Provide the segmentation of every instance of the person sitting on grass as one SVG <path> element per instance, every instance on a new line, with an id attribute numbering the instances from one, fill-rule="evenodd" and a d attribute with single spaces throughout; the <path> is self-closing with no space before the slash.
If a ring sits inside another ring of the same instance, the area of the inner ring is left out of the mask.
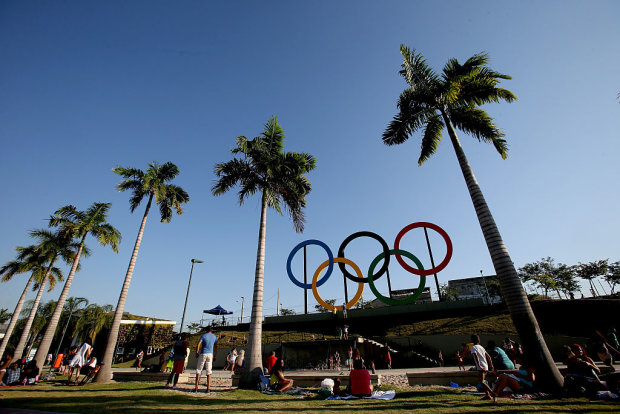
<path id="1" fill-rule="evenodd" d="M 37 365 L 36 360 L 33 359 L 27 364 L 22 373 L 19 382 L 25 385 L 35 385 L 40 371 Z"/>
<path id="2" fill-rule="evenodd" d="M 1 384 L 2 380 L 6 373 L 6 370 L 12 365 L 11 363 L 13 359 L 13 353 L 14 352 L 10 351 L 3 356 L 2 360 L 0 360 L 0 382 Z"/>
<path id="3" fill-rule="evenodd" d="M 293 380 L 286 379 L 283 373 L 284 369 L 284 361 L 279 357 L 272 369 L 270 373 L 270 385 L 271 389 L 276 391 L 283 392 L 288 390 L 292 388 L 293 384 Z"/>
<path id="4" fill-rule="evenodd" d="M 501 347 L 497 347 L 495 341 L 489 340 L 487 347 L 487 351 L 491 357 L 494 365 L 497 370 L 514 370 L 515 366 L 503 349 Z"/>
<path id="5" fill-rule="evenodd" d="M 504 388 L 509 387 L 513 393 L 520 393 L 532 390 L 535 379 L 534 368 L 524 361 L 519 370 L 510 374 L 503 374 L 499 375 L 497 382 L 493 391 L 496 396 L 500 397 L 504 396 Z"/>
<path id="6" fill-rule="evenodd" d="M 352 395 L 360 397 L 365 396 L 370 396 L 373 391 L 373 387 L 371 384 L 371 379 L 370 374 L 363 366 L 361 358 L 353 361 L 353 369 L 350 373 L 349 384 L 347 391 Z"/>
<path id="7" fill-rule="evenodd" d="M 233 365 L 233 373 L 237 375 L 242 373 L 245 362 L 245 358 L 244 356 L 245 354 L 245 350 L 241 349 L 239 352 L 238 356 L 237 356 Z"/>
<path id="8" fill-rule="evenodd" d="M 18 385 L 21 375 L 21 369 L 19 361 L 15 361 L 6 370 L 5 376 L 3 377 L 2 384 L 9 386 L 14 385 Z"/>
<path id="9" fill-rule="evenodd" d="M 597 350 L 597 354 L 600 360 L 606 365 L 610 367 L 611 371 L 615 371 L 615 369 L 613 365 L 614 363 L 613 357 L 604 343 L 600 343 Z"/>
<path id="10" fill-rule="evenodd" d="M 478 375 L 480 385 L 485 393 L 484 400 L 489 400 L 492 396 L 495 400 L 495 395 L 489 386 L 486 381 L 486 376 L 489 371 L 495 371 L 491 357 L 489 355 L 484 348 L 480 344 L 480 337 L 477 335 L 472 335 L 471 339 L 474 345 L 471 348 L 471 352 Z"/>

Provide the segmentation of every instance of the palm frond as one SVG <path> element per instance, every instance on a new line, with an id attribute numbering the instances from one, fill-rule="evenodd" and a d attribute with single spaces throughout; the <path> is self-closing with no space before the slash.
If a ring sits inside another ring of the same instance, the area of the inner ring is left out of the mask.
<path id="1" fill-rule="evenodd" d="M 212 193 L 215 195 L 221 195 L 225 193 L 235 186 L 240 181 L 245 177 L 248 177 L 254 174 L 250 164 L 247 160 L 237 159 L 236 158 L 224 163 L 216 164 L 214 168 L 214 171 L 218 179 L 212 187 Z"/>
<path id="2" fill-rule="evenodd" d="M 237 147 L 232 149 L 230 153 L 236 154 L 238 153 L 247 154 L 249 150 L 248 146 L 249 140 L 244 136 L 238 136 L 236 140 L 237 146 Z"/>
<path id="3" fill-rule="evenodd" d="M 117 166 L 112 169 L 113 172 L 131 181 L 141 181 L 145 174 L 142 170 L 135 168 L 129 167 L 125 167 Z"/>
<path id="4" fill-rule="evenodd" d="M 112 249 L 115 253 L 118 253 L 118 246 L 122 239 L 121 233 L 115 227 L 108 223 L 103 223 L 90 231 L 100 244 L 104 246 L 110 245 Z"/>
<path id="5" fill-rule="evenodd" d="M 405 141 L 427 122 L 430 116 L 434 116 L 435 110 L 430 108 L 425 103 L 421 103 L 416 99 L 422 95 L 410 89 L 406 89 L 400 96 L 398 106 L 400 111 L 392 120 L 382 135 L 383 142 L 387 145 L 396 145 L 401 144 Z"/>
<path id="6" fill-rule="evenodd" d="M 157 172 L 158 181 L 165 182 L 173 180 L 180 172 L 178 166 L 171 162 L 167 162 L 161 165 L 160 165 L 156 172 Z M 152 163 L 149 165 L 153 165 L 157 163 Z"/>
<path id="7" fill-rule="evenodd" d="M 264 146 L 271 154 L 281 153 L 283 149 L 283 143 L 285 136 L 284 131 L 279 124 L 277 118 L 272 116 L 264 125 L 264 130 L 261 135 L 266 141 Z"/>
<path id="8" fill-rule="evenodd" d="M 450 109 L 450 119 L 456 127 L 482 141 L 492 143 L 504 160 L 507 156 L 507 142 L 503 139 L 504 133 L 493 123 L 493 119 L 484 110 L 465 106 L 461 107 Z"/>
<path id="9" fill-rule="evenodd" d="M 438 79 L 436 74 L 428 65 L 425 59 L 420 53 L 416 53 L 415 49 L 409 48 L 404 45 L 400 45 L 400 51 L 404 58 L 401 68 L 400 74 L 403 76 L 412 89 L 422 88 L 423 89 L 432 89 L 436 86 Z"/>
<path id="10" fill-rule="evenodd" d="M 421 141 L 421 152 L 418 161 L 418 165 L 421 165 L 435 153 L 439 145 L 441 138 L 444 125 L 441 117 L 437 114 L 431 116 L 427 122 L 423 137 Z"/>

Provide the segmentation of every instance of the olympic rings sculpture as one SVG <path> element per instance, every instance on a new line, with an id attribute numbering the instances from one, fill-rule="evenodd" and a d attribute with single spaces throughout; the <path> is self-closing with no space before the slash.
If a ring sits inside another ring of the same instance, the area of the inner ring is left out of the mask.
<path id="1" fill-rule="evenodd" d="M 426 282 L 426 276 L 437 273 L 445 268 L 451 259 L 453 251 L 452 243 L 448 235 L 441 227 L 429 222 L 417 222 L 405 226 L 396 236 L 393 249 L 391 249 L 383 238 L 375 233 L 368 231 L 362 231 L 351 234 L 343 241 L 338 250 L 338 254 L 335 258 L 329 247 L 321 241 L 312 239 L 301 242 L 292 249 L 287 260 L 287 273 L 292 283 L 303 289 L 311 289 L 315 298 L 319 304 L 329 311 L 341 311 L 352 308 L 361 298 L 364 290 L 364 284 L 368 283 L 371 290 L 377 299 L 389 305 L 403 305 L 413 303 L 423 292 Z M 416 228 L 431 228 L 441 235 L 445 242 L 447 248 L 445 257 L 439 265 L 429 269 L 425 269 L 419 259 L 410 252 L 400 249 L 400 243 L 405 234 Z M 420 276 L 419 285 L 413 294 L 403 299 L 393 299 L 382 295 L 375 286 L 375 281 L 388 271 L 389 262 L 392 255 L 396 257 L 397 262 L 409 273 Z M 334 263 L 337 263 L 340 270 L 347 279 L 358 283 L 358 288 L 354 297 L 348 302 L 343 305 L 335 306 L 323 301 L 317 289 L 328 280 L 334 270 Z M 319 265 L 314 274 L 311 283 L 303 283 L 296 279 L 291 268 L 291 264 L 294 257 L 299 250 L 308 245 L 317 245 L 323 248 L 327 254 L 328 259 Z M 382 252 L 374 258 L 369 267 L 367 276 L 365 278 L 357 265 L 345 257 L 345 248 L 350 242 L 359 237 L 369 237 L 378 241 L 382 247 Z M 409 265 L 403 260 L 402 255 L 413 261 L 417 269 Z M 383 258 L 383 265 L 375 272 L 375 268 Z M 350 266 L 354 271 L 355 275 L 350 273 L 344 265 Z M 327 268 L 325 273 L 319 280 L 320 274 Z"/>

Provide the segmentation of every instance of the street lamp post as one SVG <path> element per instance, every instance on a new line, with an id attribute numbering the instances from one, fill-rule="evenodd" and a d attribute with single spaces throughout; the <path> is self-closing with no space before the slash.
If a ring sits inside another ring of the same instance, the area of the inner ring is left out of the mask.
<path id="1" fill-rule="evenodd" d="M 242 301 L 241 308 L 241 319 L 240 323 L 243 323 L 244 306 L 244 298 L 245 297 L 241 296 Z"/>
<path id="2" fill-rule="evenodd" d="M 191 283 L 194 264 L 197 263 L 203 263 L 204 261 L 196 259 L 191 259 L 192 265 L 191 267 L 189 280 L 188 285 L 185 302 L 183 314 L 179 333 L 183 333 L 183 328 L 186 310 L 188 298 L 190 290 Z"/>

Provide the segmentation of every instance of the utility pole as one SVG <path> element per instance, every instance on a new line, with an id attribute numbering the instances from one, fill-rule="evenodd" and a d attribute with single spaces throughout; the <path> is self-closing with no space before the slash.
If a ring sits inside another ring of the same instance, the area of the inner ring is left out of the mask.
<path id="1" fill-rule="evenodd" d="M 480 270 L 481 278 L 484 285 L 487 297 L 488 303 L 490 306 L 491 302 L 491 301 L 488 289 L 486 283 L 486 282 L 483 275 L 483 270 Z"/>
<path id="2" fill-rule="evenodd" d="M 241 319 L 240 323 L 243 323 L 244 307 L 244 298 L 242 295 L 241 300 L 242 298 L 241 313 Z"/>
<path id="3" fill-rule="evenodd" d="M 277 292 L 277 316 L 279 316 L 280 308 L 280 302 L 279 298 L 280 294 L 280 290 L 278 287 Z"/>

